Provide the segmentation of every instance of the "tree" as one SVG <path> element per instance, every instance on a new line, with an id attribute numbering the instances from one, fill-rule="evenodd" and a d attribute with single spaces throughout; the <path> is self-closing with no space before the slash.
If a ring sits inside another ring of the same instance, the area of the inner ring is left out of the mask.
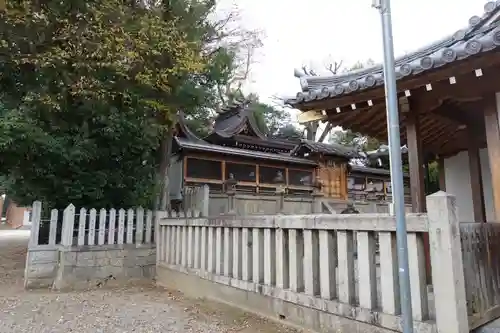
<path id="1" fill-rule="evenodd" d="M 330 142 L 339 144 L 354 148 L 359 151 L 368 151 L 378 149 L 380 146 L 380 142 L 376 139 L 369 137 L 363 135 L 359 133 L 353 132 L 350 130 L 346 130 L 340 129 L 331 133 L 329 140 Z"/>
<path id="2" fill-rule="evenodd" d="M 184 111 L 188 121 L 198 134 L 202 136 L 207 135 L 216 109 L 223 104 L 227 103 L 238 94 L 242 94 L 242 86 L 248 77 L 255 49 L 261 45 L 259 32 L 245 29 L 238 21 L 238 14 L 235 10 L 226 15 L 217 16 L 216 9 L 216 1 L 212 0 L 183 1 L 179 0 L 164 0 L 159 3 L 157 9 L 167 21 L 171 17 L 181 17 L 181 28 L 188 40 L 200 46 L 199 53 L 205 65 L 204 69 L 197 73 L 186 73 L 178 78 L 178 83 L 173 86 L 172 93 L 172 102 L 180 110 Z M 171 158 L 171 145 L 173 134 L 172 127 L 163 136 L 158 177 L 158 183 L 160 183 L 160 190 L 158 194 L 157 207 L 161 209 L 166 209 L 169 203 L 168 182 L 168 171 Z"/>
<path id="3" fill-rule="evenodd" d="M 47 0 L 37 1 L 9 2 L 7 10 L 0 16 L 0 85 L 2 93 L 0 97 L 0 155 L 7 193 L 20 204 L 28 204 L 35 200 L 41 200 L 56 208 L 62 208 L 71 202 L 77 206 L 121 207 L 151 204 L 155 189 L 155 173 L 157 169 L 160 138 L 169 130 L 178 107 L 176 103 L 177 89 L 184 82 L 178 78 L 200 75 L 206 68 L 201 52 L 201 44 L 186 37 L 182 16 L 162 16 L 156 11 L 133 1 L 111 0 L 92 1 Z"/>

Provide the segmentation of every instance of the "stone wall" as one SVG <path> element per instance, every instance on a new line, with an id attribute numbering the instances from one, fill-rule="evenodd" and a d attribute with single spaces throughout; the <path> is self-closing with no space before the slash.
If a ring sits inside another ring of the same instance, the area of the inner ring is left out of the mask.
<path id="1" fill-rule="evenodd" d="M 59 264 L 59 252 L 57 248 L 53 246 L 42 246 L 35 248 L 29 248 L 27 254 L 25 270 L 25 288 L 47 288 L 52 287 L 56 276 Z"/>
<path id="2" fill-rule="evenodd" d="M 154 245 L 110 245 L 70 247 L 40 247 L 28 250 L 25 278 L 25 288 L 41 288 L 50 287 L 56 289 L 76 288 L 94 286 L 111 279 L 126 282 L 130 280 L 151 279 L 155 276 L 156 252 Z"/>
<path id="3" fill-rule="evenodd" d="M 236 215 L 253 215 L 260 214 L 271 215 L 279 213 L 279 197 L 276 195 L 264 195 L 236 194 L 234 198 L 236 211 Z M 284 214 L 309 214 L 313 213 L 313 200 L 320 200 L 336 212 L 339 213 L 347 207 L 349 201 L 332 199 L 321 197 L 314 199 L 311 197 L 298 197 L 285 197 L 283 211 Z M 217 216 L 228 212 L 229 200 L 227 194 L 210 194 L 209 199 L 209 216 Z M 355 201 L 353 206 L 361 213 L 389 213 L 389 204 L 385 202 Z M 411 205 L 406 205 L 407 213 L 411 212 Z M 328 213 L 328 210 L 323 209 L 323 213 Z"/>

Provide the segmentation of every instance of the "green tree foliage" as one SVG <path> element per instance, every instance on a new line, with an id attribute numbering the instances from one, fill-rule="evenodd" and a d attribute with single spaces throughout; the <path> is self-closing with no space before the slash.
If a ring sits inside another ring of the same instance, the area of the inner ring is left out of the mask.
<path id="1" fill-rule="evenodd" d="M 187 36 L 184 18 L 173 11 L 164 15 L 135 1 L 110 0 L 90 1 L 61 0 L 29 1 L 10 1 L 0 18 L 0 85 L 1 89 L 0 128 L 0 145 L 1 171 L 6 178 L 4 185 L 11 198 L 23 205 L 39 199 L 54 207 L 65 207 L 70 201 L 77 206 L 120 207 L 150 204 L 154 189 L 154 178 L 158 163 L 158 149 L 160 140 L 168 130 L 176 112 L 185 76 L 201 77 L 206 71 L 201 42 Z"/>
<path id="2" fill-rule="evenodd" d="M 329 139 L 330 142 L 339 144 L 355 148 L 359 151 L 368 151 L 378 149 L 380 146 L 380 142 L 376 139 L 362 135 L 362 134 L 354 132 L 350 130 L 340 130 L 342 129 L 332 132 Z"/>
<path id="3" fill-rule="evenodd" d="M 302 133 L 293 125 L 291 117 L 289 113 L 286 109 L 279 108 L 257 101 L 250 106 L 254 109 L 254 114 L 259 128 L 262 132 L 267 134 L 272 137 L 276 137 L 286 139 L 298 139 L 302 137 Z"/>

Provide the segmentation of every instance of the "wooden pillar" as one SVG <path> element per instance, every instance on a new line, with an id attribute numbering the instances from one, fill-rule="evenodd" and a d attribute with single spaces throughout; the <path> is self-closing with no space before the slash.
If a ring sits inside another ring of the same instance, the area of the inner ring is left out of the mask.
<path id="1" fill-rule="evenodd" d="M 426 201 L 424 179 L 424 164 L 419 122 L 419 112 L 420 110 L 412 105 L 408 113 L 408 116 L 406 121 L 407 141 L 409 163 L 410 175 L 410 187 L 413 213 L 421 213 L 426 212 Z M 430 283 L 432 278 L 431 273 L 430 250 L 429 237 L 428 233 L 424 233 L 423 238 L 427 278 L 427 282 Z"/>
<path id="2" fill-rule="evenodd" d="M 439 189 L 442 191 L 446 192 L 445 170 L 444 163 L 444 158 L 440 157 L 438 160 L 438 167 L 439 185 Z"/>
<path id="3" fill-rule="evenodd" d="M 486 218 L 483 187 L 481 169 L 478 140 L 477 137 L 477 132 L 469 128 L 468 133 L 469 136 L 468 145 L 469 171 L 470 175 L 471 190 L 473 207 L 474 219 L 475 222 L 486 222 Z"/>
<path id="4" fill-rule="evenodd" d="M 409 111 L 406 125 L 407 137 L 407 142 L 409 158 L 410 180 L 410 186 L 412 205 L 412 212 L 416 213 L 425 212 L 426 208 L 424 180 L 424 173 L 422 148 L 420 134 L 418 109 L 414 109 Z"/>
<path id="5" fill-rule="evenodd" d="M 489 159 L 489 163 L 491 174 L 494 210 L 496 222 L 500 222 L 500 132 L 498 111 L 500 103 L 500 93 L 496 93 L 495 96 L 492 96 L 486 100 L 484 111 L 484 117 L 487 147 Z"/>

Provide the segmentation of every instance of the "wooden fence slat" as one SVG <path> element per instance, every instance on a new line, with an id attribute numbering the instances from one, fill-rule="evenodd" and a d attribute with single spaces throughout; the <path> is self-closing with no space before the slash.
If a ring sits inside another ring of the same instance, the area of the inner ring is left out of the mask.
<path id="1" fill-rule="evenodd" d="M 410 283 L 412 299 L 412 304 L 413 316 L 415 320 L 422 321 L 428 319 L 428 300 L 426 280 L 425 250 L 422 235 L 414 233 L 407 233 L 408 245 L 409 270 L 410 276 Z"/>
<path id="2" fill-rule="evenodd" d="M 96 209 L 92 208 L 90 211 L 90 220 L 89 224 L 88 241 L 88 245 L 94 245 L 95 243 L 95 236 L 96 220 L 96 216 L 97 214 Z"/>
<path id="3" fill-rule="evenodd" d="M 327 230 L 321 230 L 319 233 L 319 246 L 320 268 L 320 293 L 322 298 L 329 300 L 336 298 L 336 270 L 337 258 L 336 254 L 337 252 L 336 239 L 333 231 Z"/>
<path id="4" fill-rule="evenodd" d="M 319 259 L 319 235 L 317 230 L 303 230 L 304 240 L 304 255 L 303 259 L 304 281 L 304 289 L 305 293 L 312 296 L 316 296 L 320 294 L 319 267 L 320 266 Z"/>
<path id="5" fill-rule="evenodd" d="M 134 213 L 133 209 L 128 209 L 127 213 L 127 217 L 126 236 L 126 242 L 127 244 L 131 244 L 133 243 L 134 227 Z"/>
<path id="6" fill-rule="evenodd" d="M 150 244 L 152 240 L 152 228 L 153 212 L 150 210 L 148 210 L 146 217 L 146 221 L 145 238 L 145 242 L 146 244 Z"/>
<path id="7" fill-rule="evenodd" d="M 117 244 L 124 244 L 125 223 L 125 212 L 124 208 L 119 210 L 118 227 Z"/>
<path id="8" fill-rule="evenodd" d="M 276 239 L 275 230 L 267 228 L 264 231 L 264 284 L 272 286 L 276 284 Z"/>
<path id="9" fill-rule="evenodd" d="M 135 240 L 136 244 L 142 244 L 144 239 L 144 210 L 142 207 L 138 207 L 140 208 L 137 208 L 136 221 L 136 238 Z"/>
<path id="10" fill-rule="evenodd" d="M 85 245 L 85 239 L 86 225 L 87 211 L 85 208 L 81 208 L 79 214 L 78 234 L 78 239 L 77 244 L 80 246 Z"/>
<path id="11" fill-rule="evenodd" d="M 56 243 L 57 230 L 58 214 L 58 210 L 56 209 L 52 209 L 51 212 L 50 222 L 49 233 L 49 245 L 55 245 Z"/>
<path id="12" fill-rule="evenodd" d="M 73 239 L 73 235 L 75 216 L 75 207 L 72 203 L 66 207 L 66 208 L 63 213 L 63 222 L 61 236 L 61 245 L 66 246 L 72 246 Z"/>
<path id="13" fill-rule="evenodd" d="M 107 213 L 105 209 L 101 209 L 99 212 L 99 222 L 98 241 L 98 245 L 102 245 L 105 244 L 106 225 Z"/>
<path id="14" fill-rule="evenodd" d="M 111 208 L 109 212 L 109 227 L 108 240 L 108 244 L 113 244 L 115 243 L 115 239 L 116 221 L 116 210 L 113 208 Z"/>
<path id="15" fill-rule="evenodd" d="M 400 302 L 399 279 L 398 272 L 397 249 L 396 237 L 394 233 L 386 232 L 381 232 L 379 235 L 380 269 L 383 274 L 381 274 L 381 303 L 384 313 L 386 313 L 394 315 L 400 313 Z"/>
<path id="16" fill-rule="evenodd" d="M 288 230 L 280 229 L 276 229 L 276 265 L 277 269 L 276 274 L 276 286 L 281 289 L 285 289 L 289 288 L 289 257 L 288 234 Z"/>
<path id="17" fill-rule="evenodd" d="M 224 244 L 223 247 L 224 251 L 223 258 L 224 263 L 223 272 L 224 275 L 229 277 L 232 276 L 233 272 L 233 253 L 234 255 L 233 248 L 233 228 L 225 227 L 223 233 L 224 231 L 223 240 Z"/>
<path id="18" fill-rule="evenodd" d="M 352 231 L 338 231 L 337 234 L 338 256 L 338 293 L 339 301 L 344 303 L 351 304 L 355 303 L 355 290 L 354 267 L 353 233 Z"/>
<path id="19" fill-rule="evenodd" d="M 42 204 L 41 201 L 34 201 L 32 207 L 32 223 L 29 244 L 29 246 L 35 246 L 39 244 L 39 232 L 41 221 Z"/>
<path id="20" fill-rule="evenodd" d="M 362 231 L 358 233 L 357 243 L 358 255 L 358 265 L 359 297 L 359 303 L 361 307 L 373 310 L 377 304 L 376 274 L 375 255 L 375 240 L 373 232 Z"/>
<path id="21" fill-rule="evenodd" d="M 288 230 L 289 242 L 288 241 L 289 247 L 289 281 L 290 289 L 295 292 L 304 292 L 304 276 L 302 260 L 304 252 L 303 240 L 302 231 L 294 229 Z"/>

